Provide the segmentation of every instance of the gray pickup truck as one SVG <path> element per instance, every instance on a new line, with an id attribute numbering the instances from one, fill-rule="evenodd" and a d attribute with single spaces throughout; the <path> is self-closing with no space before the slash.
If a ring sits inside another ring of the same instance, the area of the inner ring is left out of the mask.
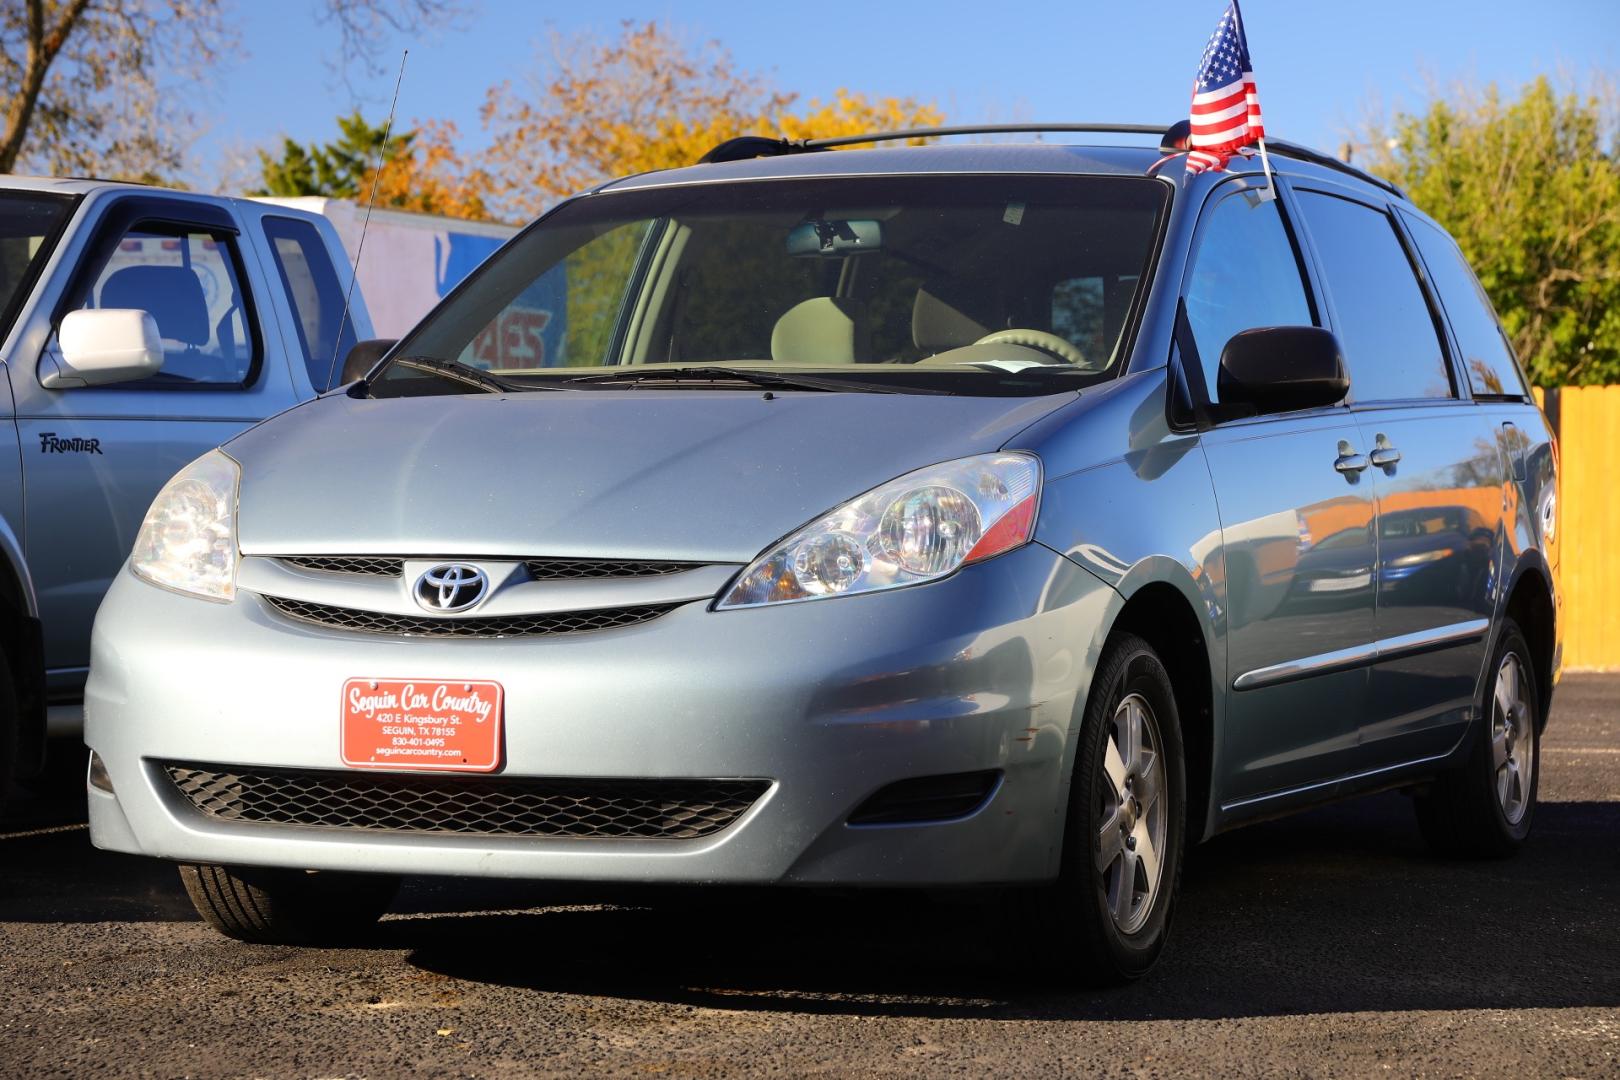
<path id="1" fill-rule="evenodd" d="M 78 731 L 92 619 L 156 492 L 180 467 L 255 423 L 317 394 L 338 379 L 332 362 L 372 330 L 358 289 L 343 310 L 351 269 L 331 223 L 315 214 L 244 200 L 88 180 L 7 178 L 0 180 L 0 419 L 0 508 L 0 802 L 11 779 L 31 774 L 42 762 L 46 731 Z"/>

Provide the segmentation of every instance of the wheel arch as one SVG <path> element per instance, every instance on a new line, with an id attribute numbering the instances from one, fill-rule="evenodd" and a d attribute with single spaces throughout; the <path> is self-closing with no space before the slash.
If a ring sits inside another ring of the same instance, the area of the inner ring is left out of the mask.
<path id="1" fill-rule="evenodd" d="M 1548 718 L 1554 685 L 1558 672 L 1558 643 L 1557 620 L 1552 581 L 1548 568 L 1538 552 L 1532 551 L 1521 554 L 1505 596 L 1501 614 L 1514 618 L 1530 645 L 1536 675 L 1539 721 L 1544 728 Z"/>
<path id="2" fill-rule="evenodd" d="M 1185 567 L 1174 559 L 1147 559 L 1133 567 L 1116 586 L 1124 602 L 1108 630 L 1108 637 L 1127 632 L 1143 637 L 1158 652 L 1168 668 L 1180 717 L 1185 756 L 1188 816 L 1187 835 L 1194 842 L 1208 837 L 1213 819 L 1214 778 L 1218 753 L 1218 672 L 1224 670 L 1224 661 L 1218 657 L 1218 640 L 1210 613 L 1212 608 Z"/>

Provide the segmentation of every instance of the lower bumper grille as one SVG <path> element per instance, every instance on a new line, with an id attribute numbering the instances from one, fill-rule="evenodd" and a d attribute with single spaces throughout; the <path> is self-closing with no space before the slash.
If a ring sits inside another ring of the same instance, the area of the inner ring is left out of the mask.
<path id="1" fill-rule="evenodd" d="M 171 764 L 163 768 L 176 790 L 198 811 L 215 819 L 331 829 L 418 834 L 451 834 L 544 837 L 690 839 L 711 835 L 731 825 L 765 793 L 770 782 L 756 779 L 602 779 L 433 776 Z"/>
<path id="2" fill-rule="evenodd" d="M 539 614 L 462 617 L 415 616 L 356 609 L 273 596 L 264 596 L 272 608 L 288 618 L 335 629 L 398 636 L 497 638 L 582 633 L 634 624 L 659 617 L 679 605 L 663 604 Z"/>

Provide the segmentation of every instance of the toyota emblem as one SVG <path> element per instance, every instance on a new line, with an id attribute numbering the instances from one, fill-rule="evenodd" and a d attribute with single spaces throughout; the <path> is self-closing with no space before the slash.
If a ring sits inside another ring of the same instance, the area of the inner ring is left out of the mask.
<path id="1" fill-rule="evenodd" d="M 489 587 L 489 579 L 483 571 L 472 565 L 457 563 L 435 565 L 418 578 L 414 592 L 417 603 L 427 611 L 443 614 L 465 611 L 475 606 L 485 598 Z"/>

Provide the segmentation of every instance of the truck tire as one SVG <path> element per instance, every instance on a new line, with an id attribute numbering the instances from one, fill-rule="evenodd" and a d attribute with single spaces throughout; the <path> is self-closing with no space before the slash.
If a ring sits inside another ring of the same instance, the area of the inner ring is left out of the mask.
<path id="1" fill-rule="evenodd" d="M 0 815 L 4 815 L 12 791 L 21 713 L 8 657 L 0 650 Z"/>
<path id="2" fill-rule="evenodd" d="M 213 929 L 231 938 L 251 943 L 297 945 L 344 945 L 365 938 L 391 902 L 400 883 L 396 876 L 334 872 L 183 864 L 179 868 L 180 877 L 197 912 Z"/>

